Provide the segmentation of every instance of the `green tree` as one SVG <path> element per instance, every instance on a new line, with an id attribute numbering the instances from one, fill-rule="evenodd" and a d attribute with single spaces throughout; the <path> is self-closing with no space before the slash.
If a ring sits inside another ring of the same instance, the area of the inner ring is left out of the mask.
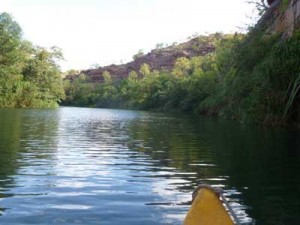
<path id="1" fill-rule="evenodd" d="M 104 81 L 105 84 L 112 84 L 112 79 L 110 73 L 108 71 L 104 71 L 104 73 L 102 74 Z"/>
<path id="2" fill-rule="evenodd" d="M 189 59 L 185 57 L 181 57 L 176 60 L 175 65 L 173 69 L 172 74 L 177 77 L 180 77 L 185 76 L 189 74 L 191 69 L 191 63 Z"/>
<path id="3" fill-rule="evenodd" d="M 132 81 L 137 81 L 138 75 L 135 71 L 131 71 L 128 76 L 128 79 Z"/>
<path id="4" fill-rule="evenodd" d="M 250 4 L 256 5 L 255 6 L 260 16 L 264 14 L 269 7 L 268 5 L 268 1 L 266 0 L 252 0 L 247 2 Z"/>
<path id="5" fill-rule="evenodd" d="M 149 65 L 145 63 L 141 65 L 139 73 L 140 72 L 143 76 L 144 77 L 145 77 L 151 74 L 151 70 Z"/>
<path id="6" fill-rule="evenodd" d="M 163 49 L 165 45 L 164 43 L 158 43 L 155 45 L 155 49 Z"/>
<path id="7" fill-rule="evenodd" d="M 138 52 L 139 53 L 137 53 L 133 56 L 133 60 L 135 60 L 143 56 L 144 56 L 144 52 L 141 48 Z"/>
<path id="8" fill-rule="evenodd" d="M 62 78 L 60 69 L 56 61 L 62 59 L 62 55 L 61 50 L 53 46 L 50 51 L 44 48 L 40 47 L 36 48 L 32 57 L 28 60 L 27 64 L 24 69 L 23 73 L 24 77 L 24 80 L 28 81 L 37 86 L 39 91 L 44 94 L 40 97 L 47 101 L 59 102 L 66 97 L 64 92 Z"/>
<path id="9" fill-rule="evenodd" d="M 20 27 L 8 13 L 1 13 L 0 16 L 0 107 L 14 107 L 14 103 L 13 99 L 15 96 L 15 92 L 19 82 L 22 78 L 21 72 L 24 61 L 23 54 L 19 54 L 22 46 L 22 38 L 21 40 L 22 32 Z"/>
<path id="10" fill-rule="evenodd" d="M 0 107 L 53 107 L 65 96 L 62 81 L 60 69 L 57 63 L 57 60 L 62 59 L 62 53 L 58 48 L 54 47 L 49 51 L 40 47 L 35 47 L 29 42 L 22 38 L 22 31 L 20 27 L 8 13 L 1 13 L 0 16 Z"/>

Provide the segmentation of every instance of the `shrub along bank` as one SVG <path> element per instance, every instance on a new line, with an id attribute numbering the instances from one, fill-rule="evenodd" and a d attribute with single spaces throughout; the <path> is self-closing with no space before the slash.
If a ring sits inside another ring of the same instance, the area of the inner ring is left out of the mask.
<path id="1" fill-rule="evenodd" d="M 73 81 L 65 80 L 65 89 L 67 96 L 64 105 L 124 108 L 135 109 L 191 112 L 218 116 L 224 118 L 239 120 L 243 122 L 273 124 L 282 124 L 298 120 L 299 110 L 300 66 L 300 36 L 297 31 L 291 38 L 283 40 L 280 35 L 267 35 L 263 32 L 256 29 L 251 31 L 246 35 L 237 34 L 231 35 L 214 34 L 207 37 L 201 37 L 205 42 L 209 41 L 216 46 L 216 50 L 210 54 L 188 58 L 182 57 L 177 60 L 172 71 L 154 71 L 146 64 L 142 65 L 139 71 L 132 71 L 125 80 L 113 81 L 108 71 L 104 75 L 104 82 L 100 83 L 89 82 L 89 77 L 83 74 Z"/>

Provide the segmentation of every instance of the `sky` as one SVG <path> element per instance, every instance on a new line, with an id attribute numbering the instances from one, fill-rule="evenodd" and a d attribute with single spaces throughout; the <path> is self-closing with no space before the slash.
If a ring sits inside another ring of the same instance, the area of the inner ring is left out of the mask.
<path id="1" fill-rule="evenodd" d="M 0 12 L 9 12 L 23 29 L 24 38 L 40 46 L 47 47 L 56 46 L 62 49 L 65 60 L 60 63 L 62 70 L 75 69 L 87 69 L 96 64 L 103 66 L 114 63 L 116 64 L 125 63 L 132 60 L 132 56 L 141 49 L 146 53 L 154 49 L 157 43 L 171 44 L 175 42 L 182 42 L 194 34 L 204 34 L 219 32 L 228 33 L 244 31 L 248 24 L 253 23 L 254 8 L 243 0 L 229 0 L 225 1 L 219 0 L 0 0 Z"/>

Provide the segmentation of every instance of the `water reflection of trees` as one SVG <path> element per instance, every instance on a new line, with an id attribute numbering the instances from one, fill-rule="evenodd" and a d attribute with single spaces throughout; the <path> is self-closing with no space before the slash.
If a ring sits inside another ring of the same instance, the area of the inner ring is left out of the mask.
<path id="1" fill-rule="evenodd" d="M 153 170 L 159 170 L 159 168 L 168 167 L 176 168 L 180 177 L 190 182 L 176 188 L 180 190 L 191 191 L 198 185 L 199 181 L 204 181 L 208 179 L 212 180 L 217 177 L 222 176 L 216 164 L 216 156 L 214 150 L 211 145 L 210 140 L 206 137 L 207 135 L 204 130 L 200 129 L 191 121 L 186 118 L 175 119 L 170 117 L 155 120 L 133 121 L 130 125 L 129 131 L 130 135 L 129 142 L 129 147 L 137 151 L 142 152 L 152 157 L 155 161 L 157 165 L 153 167 Z M 179 174 L 180 171 L 184 173 Z"/>
<path id="2" fill-rule="evenodd" d="M 19 175 L 19 173 L 24 173 L 21 170 L 38 162 L 38 160 L 44 160 L 53 157 L 50 151 L 54 151 L 57 148 L 55 138 L 57 130 L 57 125 L 58 121 L 56 113 L 51 110 L 34 110 L 12 109 L 0 109 L 0 199 L 14 196 L 12 189 L 18 185 L 16 179 Z M 2 204 L 2 208 L 0 205 L 0 216 L 5 209 Z"/>
<path id="3" fill-rule="evenodd" d="M 227 121 L 223 121 L 218 130 L 214 129 L 215 147 L 219 151 L 225 151 L 226 155 L 222 158 L 226 160 L 219 159 L 227 169 L 230 175 L 230 185 L 242 191 L 246 203 L 251 206 L 250 213 L 255 216 L 259 224 L 298 224 L 298 214 L 300 207 L 299 201 L 295 201 L 295 197 L 300 195 L 300 191 L 296 181 L 299 180 L 300 167 L 300 134 L 297 130 L 277 128 L 265 128 L 254 126 L 243 126 Z"/>
<path id="4" fill-rule="evenodd" d="M 197 173 L 192 175 L 183 173 L 181 177 L 191 182 L 181 186 L 177 189 L 191 191 L 201 180 L 213 184 L 225 185 L 225 188 L 237 190 L 243 194 L 238 196 L 241 203 L 252 207 L 247 210 L 260 224 L 287 224 L 297 224 L 297 220 L 300 204 L 295 198 L 299 197 L 299 188 L 296 182 L 299 180 L 300 144 L 299 132 L 285 129 L 273 129 L 242 125 L 235 122 L 210 119 L 182 118 L 174 118 L 170 117 L 146 121 L 133 121 L 129 127 L 129 148 L 145 153 L 155 159 L 157 166 L 156 170 L 161 167 L 173 167 L 180 171 Z"/>

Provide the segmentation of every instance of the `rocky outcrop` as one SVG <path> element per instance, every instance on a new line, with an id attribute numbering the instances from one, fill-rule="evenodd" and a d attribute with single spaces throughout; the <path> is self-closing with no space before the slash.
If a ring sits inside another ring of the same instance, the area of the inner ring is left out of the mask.
<path id="1" fill-rule="evenodd" d="M 262 26 L 266 29 L 266 33 L 272 34 L 275 33 L 283 33 L 284 38 L 285 37 L 290 37 L 294 32 L 295 31 L 300 28 L 300 0 L 274 0 L 276 1 L 272 1 L 272 3 L 267 11 L 258 23 L 258 27 L 262 27 Z"/>
<path id="2" fill-rule="evenodd" d="M 120 80 L 126 78 L 131 71 L 139 72 L 141 66 L 145 63 L 149 65 L 152 70 L 166 71 L 170 71 L 173 67 L 177 58 L 184 57 L 190 58 L 196 56 L 203 55 L 203 56 L 214 51 L 215 50 L 215 46 L 211 44 L 208 37 L 197 37 L 189 41 L 176 46 L 166 47 L 167 48 L 157 49 L 153 50 L 149 53 L 139 57 L 132 61 L 126 64 L 118 65 L 112 65 L 101 67 L 94 69 L 84 70 L 80 72 L 89 77 L 92 82 L 102 82 L 103 78 L 102 74 L 106 71 L 110 73 L 113 80 Z M 66 79 L 72 80 L 78 77 L 80 75 L 78 74 L 67 75 Z"/>
<path id="3" fill-rule="evenodd" d="M 92 82 L 100 82 L 104 80 L 102 75 L 105 71 L 109 72 L 114 80 L 118 80 L 126 78 L 131 71 L 139 71 L 141 66 L 145 63 L 149 65 L 152 70 L 166 71 L 170 71 L 174 65 L 177 58 L 184 57 L 190 58 L 194 56 L 205 55 L 215 50 L 215 48 L 209 41 L 209 37 L 202 37 L 200 36 L 179 45 L 160 49 L 156 49 L 145 55 L 139 57 L 128 63 L 120 65 L 112 65 L 96 68 L 98 69 L 91 69 L 80 71 L 84 74 L 89 77 Z M 267 0 L 270 6 L 254 28 L 257 29 L 262 29 L 267 34 L 282 33 L 284 37 L 289 37 L 298 29 L 300 29 L 300 0 Z M 72 80 L 78 77 L 80 75 L 78 74 L 67 75 L 66 79 Z"/>

